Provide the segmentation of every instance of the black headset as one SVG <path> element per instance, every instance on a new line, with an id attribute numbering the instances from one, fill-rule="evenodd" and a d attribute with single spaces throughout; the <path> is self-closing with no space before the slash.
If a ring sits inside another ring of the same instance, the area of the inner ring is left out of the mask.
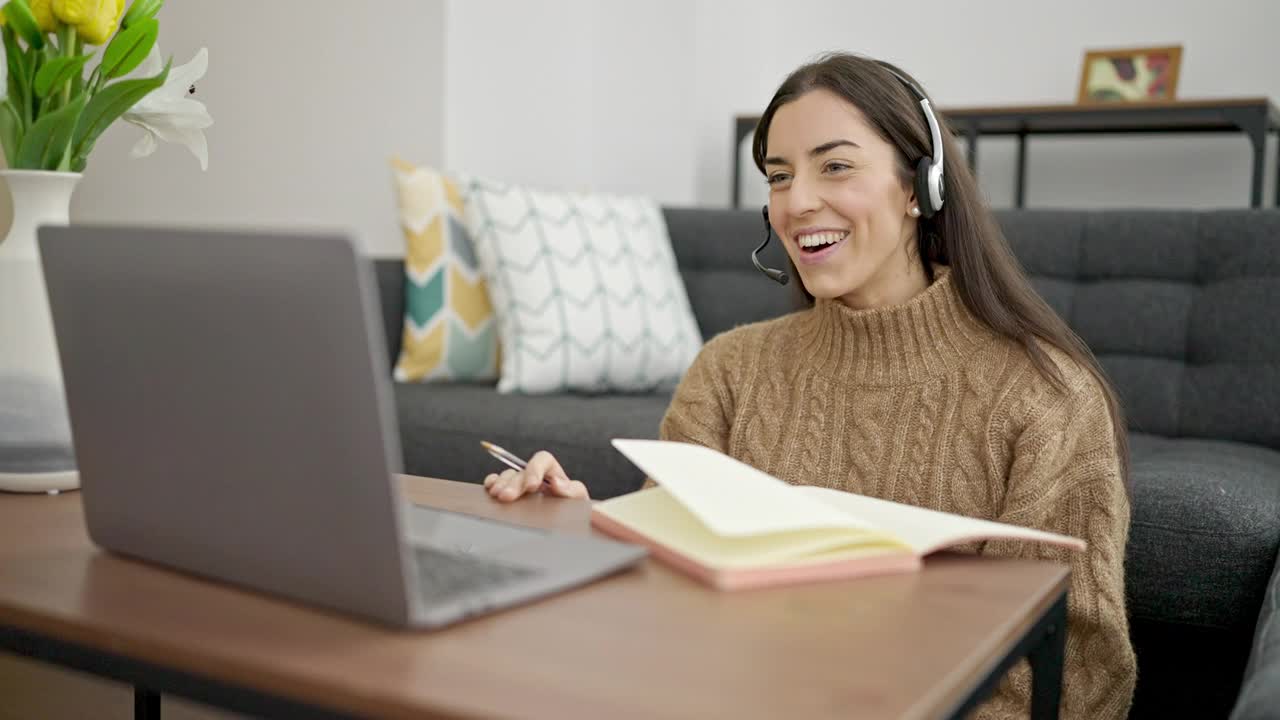
<path id="1" fill-rule="evenodd" d="M 921 217 L 929 218 L 941 210 L 945 201 L 944 152 L 940 127 L 927 96 L 918 85 L 887 62 L 874 61 L 895 77 L 917 97 L 930 132 L 932 155 L 923 156 L 917 164 L 914 182 L 914 188 Z M 784 285 L 788 283 L 789 277 L 785 271 L 764 267 L 756 257 L 767 245 L 772 235 L 767 204 L 761 209 L 767 233 L 765 239 L 752 253 L 752 262 L 757 269 L 775 281 Z"/>

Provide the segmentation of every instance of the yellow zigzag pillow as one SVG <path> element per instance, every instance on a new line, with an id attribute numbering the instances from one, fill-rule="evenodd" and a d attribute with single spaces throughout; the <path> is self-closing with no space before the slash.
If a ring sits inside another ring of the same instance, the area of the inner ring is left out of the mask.
<path id="1" fill-rule="evenodd" d="M 465 222 L 465 198 L 458 184 L 437 171 L 393 158 L 392 165 L 398 200 L 400 224 L 405 237 L 406 304 L 401 349 L 394 371 L 395 379 L 402 382 L 421 382 L 456 380 L 497 380 L 499 367 L 499 346 L 493 308 L 475 256 L 471 234 Z"/>

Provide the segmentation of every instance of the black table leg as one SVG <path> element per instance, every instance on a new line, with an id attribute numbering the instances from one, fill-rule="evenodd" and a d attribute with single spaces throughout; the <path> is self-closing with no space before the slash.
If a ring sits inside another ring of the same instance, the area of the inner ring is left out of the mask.
<path id="1" fill-rule="evenodd" d="M 1065 594 L 1055 604 L 1046 618 L 1047 626 L 1039 642 L 1032 646 L 1028 654 L 1032 675 L 1031 720 L 1058 720 L 1060 706 L 1064 665 L 1067 611 Z"/>
<path id="2" fill-rule="evenodd" d="M 1015 208 L 1023 208 L 1025 203 L 1026 161 L 1026 148 L 1027 134 L 1024 130 L 1017 134 L 1017 153 L 1016 157 L 1017 163 L 1016 171 Z"/>
<path id="3" fill-rule="evenodd" d="M 135 720 L 161 720 L 161 694 L 140 686 L 135 686 L 134 711 Z"/>
<path id="4" fill-rule="evenodd" d="M 1264 131 L 1256 134 L 1251 133 L 1250 137 L 1253 147 L 1252 175 L 1250 197 L 1250 208 L 1260 208 L 1262 204 L 1262 190 L 1264 171 L 1264 159 L 1266 140 L 1266 133 Z"/>
<path id="5" fill-rule="evenodd" d="M 1253 148 L 1250 199 L 1250 208 L 1260 208 L 1262 204 L 1262 190 L 1264 171 L 1264 162 L 1267 134 L 1268 130 L 1266 108 L 1233 108 L 1224 112 L 1222 116 L 1234 123 L 1248 138 Z M 1280 197 L 1280 191 L 1276 194 Z"/>
<path id="6" fill-rule="evenodd" d="M 1067 594 L 1065 590 L 1060 596 L 1035 622 L 1007 654 L 947 716 L 953 720 L 967 718 L 976 707 L 994 693 L 1007 671 L 1023 658 L 1027 658 L 1032 675 L 1031 720 L 1057 720 L 1059 713 L 1065 657 L 1065 641 L 1067 621 Z"/>

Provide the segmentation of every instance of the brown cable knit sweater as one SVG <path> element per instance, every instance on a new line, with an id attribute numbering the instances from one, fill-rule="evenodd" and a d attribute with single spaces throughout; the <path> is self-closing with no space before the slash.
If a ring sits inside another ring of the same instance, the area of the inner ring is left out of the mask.
<path id="1" fill-rule="evenodd" d="M 1071 392 L 1060 393 L 1039 373 L 1020 344 L 997 335 L 966 310 L 944 267 L 933 284 L 904 305 L 857 312 L 838 302 L 819 300 L 813 309 L 731 330 L 709 340 L 683 379 L 661 424 L 661 438 L 712 447 L 793 484 L 815 484 L 969 516 L 1037 528 L 1086 539 L 1088 551 L 1076 553 L 1052 546 L 1001 541 L 971 546 L 985 555 L 1045 558 L 1070 563 L 1069 618 L 1062 711 L 1065 719 L 1105 720 L 1127 716 L 1137 671 L 1124 606 L 1123 563 L 1130 513 L 1105 397 L 1091 374 L 1054 348 L 1045 347 L 1062 371 Z M 1025 660 L 1011 671 L 993 698 L 976 711 L 979 718 L 1026 718 L 1029 710 L 1030 674 Z"/>

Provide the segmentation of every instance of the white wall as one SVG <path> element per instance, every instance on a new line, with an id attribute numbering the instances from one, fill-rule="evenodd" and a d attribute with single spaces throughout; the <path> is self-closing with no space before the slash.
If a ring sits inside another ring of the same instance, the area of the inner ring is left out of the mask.
<path id="1" fill-rule="evenodd" d="M 205 174 L 183 147 L 164 145 L 150 158 L 132 160 L 127 153 L 141 131 L 119 123 L 102 138 L 72 205 L 74 221 L 348 227 L 375 254 L 401 252 L 387 162 L 389 156 L 550 187 L 646 193 L 667 204 L 727 205 L 730 194 L 732 118 L 760 112 L 785 74 L 824 49 L 850 49 L 894 60 L 920 77 L 941 106 L 1073 101 L 1084 50 L 1097 47 L 1176 43 L 1185 45 L 1179 97 L 1280 96 L 1280 44 L 1271 39 L 1280 22 L 1280 4 L 1271 0 L 1222 0 L 1217 3 L 1085 0 L 1067 4 L 1005 0 L 966 3 L 920 0 L 912 4 L 794 0 L 785 4 L 726 0 L 539 0 L 381 0 L 365 12 L 320 11 L 311 0 L 171 0 L 161 12 L 163 50 L 183 63 L 202 45 L 210 49 L 210 71 L 197 90 L 216 121 L 208 131 L 210 168 Z M 1248 200 L 1250 149 L 1242 135 L 1037 139 L 1030 142 L 1027 189 L 1029 206 L 1244 206 Z M 987 138 L 980 147 L 980 180 L 994 206 L 1013 202 L 1013 140 Z M 749 205 L 764 197 L 763 183 L 748 162 L 743 172 Z M 1269 173 L 1277 158 L 1273 140 L 1267 151 Z"/>
<path id="2" fill-rule="evenodd" d="M 1268 96 L 1280 101 L 1280 43 L 1275 42 L 1275 28 L 1280 27 L 1280 4 L 1270 0 L 1221 0 L 1215 3 L 1169 0 L 1079 0 L 1069 3 L 998 0 L 965 3 L 916 0 L 909 15 L 900 4 L 794 0 L 783 6 L 773 5 L 751 28 L 758 44 L 767 49 L 745 73 L 759 79 L 755 93 L 718 91 L 712 80 L 733 68 L 699 64 L 699 86 L 708 90 L 699 125 L 698 200 L 711 203 L 729 196 L 728 172 L 718 171 L 729 162 L 729 149 L 723 141 L 726 125 L 717 116 L 760 112 L 785 74 L 820 50 L 836 47 L 894 60 L 921 79 L 939 107 L 1074 102 L 1085 49 L 1182 43 L 1183 55 L 1178 97 Z M 1034 138 L 1028 144 L 1027 206 L 1247 206 L 1252 149 L 1243 135 L 1201 136 L 1158 136 Z M 979 143 L 979 179 L 993 206 L 1012 205 L 1015 161 L 1013 140 L 992 138 Z M 733 2 L 698 2 L 699 39 L 721 37 L 711 31 L 725 15 L 734 13 Z M 755 200 L 766 197 L 758 174 L 750 175 Z M 1274 138 L 1266 154 L 1268 169 L 1276 163 Z M 700 55 L 721 58 L 729 54 L 710 50 Z"/>
<path id="3" fill-rule="evenodd" d="M 645 192 L 673 204 L 725 205 L 730 197 L 732 117 L 760 112 L 783 76 L 824 49 L 852 50 L 896 61 L 920 78 L 941 106 L 1073 102 L 1085 49 L 1181 43 L 1185 48 L 1178 97 L 1280 96 L 1279 3 L 1269 0 L 1221 0 L 1215 3 L 1168 0 L 1046 2 L 1021 0 L 878 2 L 871 1 L 797 0 L 781 3 L 699 0 L 689 2 L 454 0 L 449 4 L 447 49 L 446 158 L 450 167 L 552 186 Z M 1241 135 L 1033 139 L 1028 147 L 1028 206 L 1244 206 L 1248 201 L 1250 147 Z M 1013 200 L 1013 140 L 991 138 L 980 143 L 979 176 L 993 206 L 1009 206 Z M 762 182 L 749 165 L 744 176 L 755 198 L 764 197 Z M 1267 153 L 1269 168 L 1277 158 L 1273 142 Z"/>
<path id="4" fill-rule="evenodd" d="M 646 193 L 668 203 L 689 202 L 695 194 L 692 159 L 696 149 L 692 75 L 695 25 L 693 4 L 678 0 L 652 0 L 642 3 L 626 0 L 455 0 L 448 5 L 445 128 L 447 166 L 454 170 L 551 188 Z"/>
<path id="5" fill-rule="evenodd" d="M 72 221 L 94 221 L 341 228 L 354 232 L 365 249 L 377 254 L 400 254 L 404 245 L 396 223 L 388 159 L 393 153 L 424 162 L 440 162 L 443 156 L 443 69 L 444 3 L 438 0 L 379 0 L 374 4 L 331 5 L 310 0 L 170 0 L 161 11 L 161 49 L 183 64 L 202 46 L 209 48 L 209 69 L 195 96 L 207 105 L 215 123 L 207 132 L 210 168 L 205 173 L 185 147 L 164 144 L 149 158 L 133 159 L 127 155 L 142 130 L 119 122 L 98 143 L 72 205 Z"/>

